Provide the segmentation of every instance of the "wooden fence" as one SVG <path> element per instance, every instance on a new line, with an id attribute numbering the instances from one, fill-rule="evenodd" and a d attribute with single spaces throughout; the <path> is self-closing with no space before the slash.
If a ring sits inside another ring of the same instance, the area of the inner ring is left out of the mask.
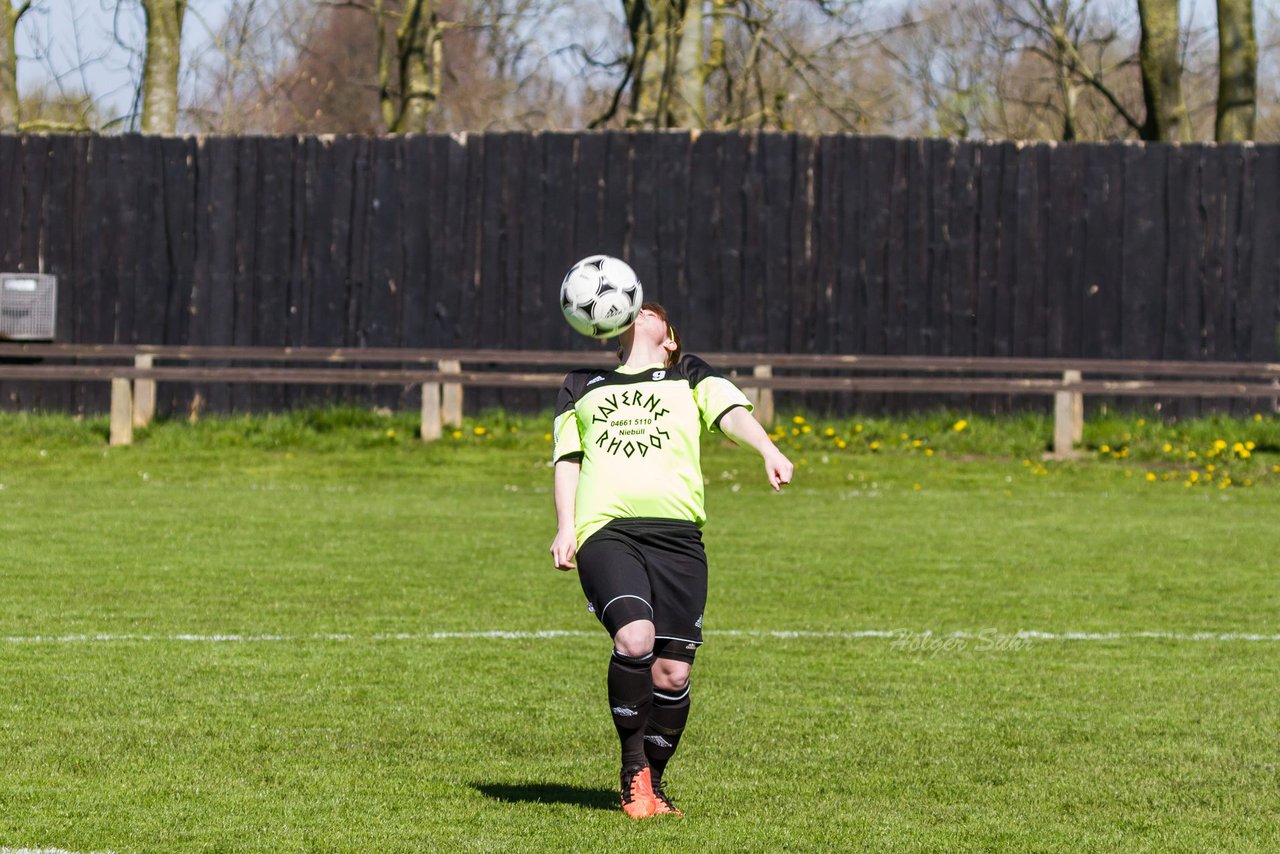
<path id="1" fill-rule="evenodd" d="M 41 271 L 59 276 L 58 341 L 232 346 L 594 348 L 560 320 L 554 296 L 564 270 L 581 255 L 605 251 L 631 260 L 652 298 L 665 302 L 693 350 L 836 354 L 1266 361 L 1277 359 L 1280 276 L 1280 146 L 1038 145 L 781 134 L 607 132 L 370 138 L 170 138 L 127 136 L 0 136 L 0 271 Z M 412 406 L 416 390 L 213 385 L 172 387 L 159 409 L 184 410 L 196 393 L 213 409 L 282 407 L 304 401 L 346 399 Z M 105 411 L 109 403 L 101 384 L 3 382 L 3 405 Z M 545 393 L 507 389 L 474 395 L 477 404 L 546 405 Z M 820 406 L 880 408 L 882 395 L 814 396 Z M 894 398 L 898 405 L 931 404 L 939 397 Z"/>

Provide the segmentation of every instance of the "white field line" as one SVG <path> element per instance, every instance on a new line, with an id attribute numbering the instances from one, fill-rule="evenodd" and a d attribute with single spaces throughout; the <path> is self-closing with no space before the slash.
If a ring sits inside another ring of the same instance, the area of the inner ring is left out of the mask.
<path id="1" fill-rule="evenodd" d="M 600 631 L 571 630 L 493 631 L 446 631 L 423 633 L 378 633 L 363 635 L 344 633 L 321 633 L 306 635 L 257 634 L 86 634 L 14 636 L 0 637 L 0 644 L 51 644 L 153 642 L 182 643 L 238 643 L 382 641 L 499 640 L 540 640 L 566 638 L 599 638 Z M 878 639 L 906 640 L 917 639 L 945 640 L 949 639 L 974 640 L 1008 639 L 1050 641 L 1103 641 L 1164 640 L 1182 642 L 1280 642 L 1280 634 L 1143 631 L 1119 632 L 1048 632 L 1031 630 L 1003 633 L 990 629 L 979 632 L 959 631 L 946 633 L 900 630 L 825 631 L 797 630 L 709 630 L 703 634 L 708 637 L 734 637 L 780 639 L 828 639 L 845 640 Z M 0 849 L 0 854 L 10 854 L 10 849 Z"/>
<path id="2" fill-rule="evenodd" d="M 18 848 L 0 847 L 0 854 L 76 854 L 59 848 Z M 97 852 L 97 854 L 112 854 L 112 852 Z"/>

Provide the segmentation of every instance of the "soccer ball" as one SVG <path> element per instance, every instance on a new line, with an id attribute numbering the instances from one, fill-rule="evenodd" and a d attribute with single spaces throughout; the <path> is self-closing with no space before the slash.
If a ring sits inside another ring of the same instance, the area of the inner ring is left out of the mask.
<path id="1" fill-rule="evenodd" d="M 594 255 L 579 261 L 567 273 L 560 287 L 560 304 L 565 317 L 575 331 L 593 338 L 604 339 L 619 335 L 633 324 L 643 302 L 642 285 L 631 267 L 619 259 L 605 255 Z"/>

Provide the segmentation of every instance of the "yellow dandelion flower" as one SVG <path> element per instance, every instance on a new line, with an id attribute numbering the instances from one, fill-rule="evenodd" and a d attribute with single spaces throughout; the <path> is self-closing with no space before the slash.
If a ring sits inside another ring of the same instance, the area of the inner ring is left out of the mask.
<path id="1" fill-rule="evenodd" d="M 462 432 L 459 430 L 454 430 L 451 434 L 452 438 L 456 439 L 460 439 L 462 436 Z"/>
<path id="2" fill-rule="evenodd" d="M 1188 452 L 1187 457 L 1189 459 L 1197 459 L 1197 453 L 1193 450 Z"/>
<path id="3" fill-rule="evenodd" d="M 868 447 L 873 451 L 880 449 L 880 441 L 872 441 Z"/>
<path id="4" fill-rule="evenodd" d="M 835 431 L 832 427 L 828 427 L 823 431 L 825 436 L 830 437 L 835 436 Z"/>
<path id="5" fill-rule="evenodd" d="M 802 433 L 807 434 L 811 433 L 811 427 L 806 424 L 800 428 Z"/>
<path id="6" fill-rule="evenodd" d="M 1102 454 L 1106 454 L 1111 452 L 1110 446 L 1104 443 L 1099 449 Z"/>
<path id="7" fill-rule="evenodd" d="M 1165 443 L 1162 447 L 1162 451 L 1165 453 L 1169 453 L 1173 451 L 1173 447 L 1171 443 Z"/>
<path id="8" fill-rule="evenodd" d="M 385 434 L 387 438 L 395 438 L 397 432 L 393 429 L 388 429 Z"/>
<path id="9" fill-rule="evenodd" d="M 1193 471 L 1188 474 L 1188 480 L 1190 483 L 1194 483 L 1198 481 L 1200 476 L 1198 472 Z"/>
<path id="10" fill-rule="evenodd" d="M 1238 453 L 1245 450 L 1243 443 L 1236 441 L 1238 442 L 1233 443 L 1231 448 L 1233 452 L 1237 452 Z"/>
<path id="11" fill-rule="evenodd" d="M 1155 481 L 1157 478 L 1156 474 L 1149 472 L 1145 475 L 1145 479 L 1149 482 Z"/>
<path id="12" fill-rule="evenodd" d="M 864 428 L 862 424 L 855 424 L 855 428 L 854 428 L 856 433 L 860 433 L 862 432 Z"/>
<path id="13" fill-rule="evenodd" d="M 919 483 L 913 483 L 913 490 L 918 491 L 922 489 L 922 485 Z"/>
<path id="14" fill-rule="evenodd" d="M 926 448 L 924 452 L 926 456 L 930 456 L 930 457 L 934 455 L 934 451 L 930 448 Z"/>
<path id="15" fill-rule="evenodd" d="M 1212 464 L 1205 464 L 1205 468 L 1207 472 L 1214 472 L 1217 468 Z"/>
<path id="16" fill-rule="evenodd" d="M 1251 458 L 1251 452 L 1247 450 L 1243 450 L 1239 452 L 1240 459 L 1247 459 Z"/>
<path id="17" fill-rule="evenodd" d="M 906 433 L 901 433 L 899 437 L 901 442 L 902 441 L 906 441 L 909 437 L 910 436 Z"/>
<path id="18" fill-rule="evenodd" d="M 1255 413 L 1252 419 L 1256 422 L 1260 422 L 1263 420 L 1263 416 L 1259 413 Z"/>
<path id="19" fill-rule="evenodd" d="M 957 432 L 961 432 L 967 428 L 968 424 L 967 420 L 961 419 L 957 421 L 952 425 L 953 431 Z"/>
<path id="20" fill-rule="evenodd" d="M 1193 486 L 1193 482 L 1188 480 L 1189 481 L 1184 482 L 1184 488 L 1190 488 Z"/>
<path id="21" fill-rule="evenodd" d="M 1021 464 L 1025 467 L 1029 467 L 1033 464 L 1032 463 L 1029 459 L 1023 459 Z"/>
<path id="22" fill-rule="evenodd" d="M 1133 474 L 1132 470 L 1127 468 L 1124 472 L 1124 476 L 1127 478 L 1132 478 Z"/>
<path id="23" fill-rule="evenodd" d="M 1227 444 L 1224 440 L 1220 439 L 1216 439 L 1213 443 L 1214 449 L 1220 451 L 1226 448 Z"/>
<path id="24" fill-rule="evenodd" d="M 488 430 L 483 426 L 476 426 L 473 430 L 474 435 L 478 436 L 482 436 L 487 434 Z"/>
<path id="25" fill-rule="evenodd" d="M 1247 479 L 1243 481 L 1243 485 L 1247 487 L 1249 487 L 1253 485 L 1253 483 L 1252 479 Z"/>
<path id="26" fill-rule="evenodd" d="M 1146 423 L 1145 419 L 1138 419 L 1136 423 L 1138 427 L 1143 427 L 1147 424 Z"/>
<path id="27" fill-rule="evenodd" d="M 1245 450 L 1252 451 L 1256 449 L 1256 444 L 1252 441 L 1247 441 L 1245 444 Z"/>
<path id="28" fill-rule="evenodd" d="M 915 439 L 917 440 L 913 440 L 912 445 L 914 447 L 920 447 L 923 445 L 923 441 L 919 439 Z"/>
<path id="29" fill-rule="evenodd" d="M 802 416 L 797 415 L 792 418 L 794 424 L 799 425 L 806 423 L 806 419 Z"/>
<path id="30" fill-rule="evenodd" d="M 792 428 L 791 431 L 791 435 L 796 436 L 800 435 L 800 430 L 796 428 Z"/>
<path id="31" fill-rule="evenodd" d="M 546 433 L 545 433 L 543 437 L 545 441 L 549 441 L 553 439 L 553 437 L 552 433 L 548 432 Z"/>
<path id="32" fill-rule="evenodd" d="M 1280 465 L 1273 465 L 1270 471 L 1274 474 L 1280 474 Z"/>
<path id="33" fill-rule="evenodd" d="M 838 448 L 843 449 L 847 447 L 847 442 L 842 439 L 838 439 L 836 442 Z"/>

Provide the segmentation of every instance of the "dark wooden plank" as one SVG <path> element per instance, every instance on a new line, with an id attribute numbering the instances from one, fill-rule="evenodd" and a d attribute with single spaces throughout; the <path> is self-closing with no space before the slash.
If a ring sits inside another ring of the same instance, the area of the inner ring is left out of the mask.
<path id="1" fill-rule="evenodd" d="M 1124 241 L 1121 264 L 1121 354 L 1131 358 L 1150 358 L 1158 355 L 1159 327 L 1153 327 L 1153 316 L 1157 322 L 1164 316 L 1159 293 L 1164 287 L 1166 271 L 1164 267 L 1165 251 L 1164 241 L 1167 225 L 1164 220 L 1165 146 L 1130 146 L 1122 150 L 1126 189 L 1124 203 Z"/>
<path id="2" fill-rule="evenodd" d="M 565 325 L 557 301 L 558 290 L 564 271 L 556 267 L 548 271 L 544 237 L 547 217 L 556 215 L 546 210 L 545 155 L 544 136 L 534 134 L 524 143 L 521 161 L 515 165 L 520 171 L 522 210 L 516 214 L 520 217 L 519 278 L 523 285 L 518 291 L 519 299 L 513 303 L 513 310 L 518 311 L 521 320 L 518 337 L 513 340 L 521 347 L 535 347 L 550 343 L 554 338 L 551 327 Z M 621 255 L 620 249 L 610 254 Z"/>
<path id="3" fill-rule="evenodd" d="M 1227 228 L 1228 224 L 1225 159 L 1220 149 L 1203 146 L 1199 148 L 1201 166 L 1201 206 L 1204 216 L 1200 263 L 1201 300 L 1204 307 L 1201 346 L 1202 356 L 1207 359 L 1224 359 L 1220 344 L 1224 336 L 1222 330 L 1227 309 L 1225 294 L 1227 286 L 1226 262 L 1228 235 Z"/>
<path id="4" fill-rule="evenodd" d="M 1084 254 L 1087 250 L 1087 212 L 1084 195 L 1085 150 L 1082 146 L 1062 145 L 1053 151 L 1050 161 L 1048 219 L 1048 236 L 1045 257 L 1046 309 L 1048 313 L 1048 330 L 1046 354 L 1051 357 L 1078 356 L 1081 349 L 1081 308 L 1084 285 Z"/>
<path id="5" fill-rule="evenodd" d="M 747 135 L 743 162 L 740 199 L 743 225 L 742 232 L 742 271 L 738 286 L 732 292 L 734 300 L 729 310 L 737 322 L 736 350 L 767 350 L 768 344 L 764 334 L 763 303 L 763 280 L 767 256 L 765 238 L 770 226 L 767 208 L 763 162 L 764 136 L 757 133 Z"/>
<path id="6" fill-rule="evenodd" d="M 1123 163 L 1123 149 L 1113 146 L 1089 147 L 1090 158 L 1088 188 L 1088 202 L 1090 210 L 1087 286 L 1085 293 L 1085 315 L 1087 351 L 1084 356 L 1094 358 L 1121 356 L 1119 320 L 1120 308 L 1120 273 L 1124 236 L 1123 204 L 1124 200 Z"/>
<path id="7" fill-rule="evenodd" d="M 963 179 L 966 166 L 957 162 L 965 156 L 956 140 L 928 140 L 925 151 L 928 172 L 927 233 L 927 251 L 924 281 L 925 288 L 922 294 L 924 325 L 919 334 L 917 345 L 924 354 L 944 355 L 948 352 L 953 312 L 950 305 L 953 287 L 951 281 L 956 266 L 951 257 L 953 252 L 961 251 L 961 247 L 953 245 L 951 230 L 955 200 L 955 181 Z M 937 400 L 923 399 L 916 404 L 920 409 L 937 405 Z M 947 401 L 948 406 L 956 405 L 954 401 Z"/>
<path id="8" fill-rule="evenodd" d="M 7 271 L 18 271 L 21 254 L 21 243 L 20 238 L 23 213 L 20 199 L 10 199 L 0 207 L 0 269 Z M 15 134 L 0 134 L 0 186 L 8 188 L 22 187 L 24 180 L 23 176 L 22 137 Z"/>
<path id="9" fill-rule="evenodd" d="M 632 204 L 633 134 L 625 131 L 611 131 L 606 133 L 604 204 L 602 213 L 601 252 L 625 259 L 629 257 L 630 229 L 630 213 Z"/>
<path id="10" fill-rule="evenodd" d="M 688 227 L 686 273 L 688 289 L 681 311 L 685 325 L 695 320 L 693 345 L 700 351 L 731 347 L 732 342 L 723 338 L 723 322 L 719 315 L 723 307 L 722 292 L 721 255 L 717 248 L 724 239 L 719 190 L 720 155 L 724 134 L 704 131 L 693 139 L 690 154 L 690 181 L 685 208 Z"/>
<path id="11" fill-rule="evenodd" d="M 930 289 L 931 283 L 929 279 L 931 202 L 929 144 L 922 138 L 902 142 L 903 172 L 904 189 L 901 212 L 902 255 L 901 300 L 901 353 L 928 354 Z"/>
<path id="12" fill-rule="evenodd" d="M 575 190 L 575 201 L 572 215 L 574 226 L 571 255 L 576 259 L 595 254 L 612 254 L 605 250 L 603 238 L 605 209 L 605 182 L 608 141 L 603 133 L 580 133 L 576 138 L 574 186 Z"/>
<path id="13" fill-rule="evenodd" d="M 208 324 L 207 343 L 228 345 L 240 343 L 235 338 L 237 286 L 238 205 L 240 174 L 239 164 L 242 153 L 238 139 L 214 137 L 206 140 L 210 169 L 209 226 L 207 234 L 211 276 L 209 314 L 205 317 Z M 231 389 L 219 383 L 209 388 L 208 404 L 211 411 L 227 412 L 232 404 Z"/>
<path id="14" fill-rule="evenodd" d="M 815 177 L 818 143 L 815 137 L 796 134 L 793 138 L 792 171 L 792 184 L 788 236 L 790 262 L 788 272 L 791 294 L 786 350 L 790 352 L 820 352 L 818 324 L 822 318 L 818 313 L 818 285 L 814 270 L 813 222 L 816 192 Z"/>
<path id="15" fill-rule="evenodd" d="M 842 136 L 836 139 L 833 173 L 828 181 L 836 192 L 831 230 L 837 253 L 836 263 L 837 275 L 834 298 L 837 324 L 834 339 L 834 351 L 843 354 L 867 352 L 866 333 L 866 282 L 867 260 L 862 242 L 863 226 L 868 207 L 865 195 L 865 143 L 858 137 Z M 854 411 L 857 404 L 857 395 L 841 394 L 834 401 L 843 413 Z"/>
<path id="16" fill-rule="evenodd" d="M 425 136 L 411 135 L 400 141 L 395 178 L 397 184 L 386 204 L 394 200 L 395 214 L 400 219 L 399 232 L 403 242 L 398 262 L 398 282 L 401 316 L 399 324 L 399 343 L 405 347 L 422 347 L 428 345 L 428 321 L 431 311 L 431 296 L 434 285 L 430 280 L 430 258 L 433 251 L 431 200 L 438 190 L 432 168 L 433 162 L 431 140 Z"/>
<path id="17" fill-rule="evenodd" d="M 568 213 L 573 203 L 574 145 L 572 135 L 555 133 L 542 135 L 544 187 L 543 220 L 544 250 L 543 257 L 544 280 L 556 290 L 558 300 L 558 288 L 566 273 L 579 258 L 573 254 L 572 216 Z M 570 348 L 575 347 L 585 348 L 592 345 L 572 330 L 566 322 L 560 320 L 547 327 L 552 336 L 547 342 L 547 346 Z M 646 278 L 648 268 L 632 259 L 645 286 L 646 296 L 651 294 L 651 281 Z"/>
<path id="18" fill-rule="evenodd" d="M 757 331 L 769 351 L 786 352 L 788 345 L 788 328 L 789 300 L 777 299 L 775 295 L 788 293 L 792 285 L 790 274 L 794 248 L 785 224 L 789 222 L 794 201 L 796 138 L 793 134 L 767 133 L 761 137 L 762 165 L 764 169 L 764 186 L 766 221 L 764 230 L 765 250 L 763 274 L 750 297 L 760 305 L 753 314 L 764 321 Z"/>
<path id="19" fill-rule="evenodd" d="M 720 165 L 717 207 L 720 219 L 720 240 L 715 249 L 719 256 L 717 265 L 720 272 L 720 279 L 712 296 L 718 303 L 718 315 L 721 326 L 719 335 L 723 348 L 733 350 L 745 348 L 740 333 L 741 294 L 744 286 L 747 218 L 744 206 L 746 171 L 748 159 L 748 139 L 738 132 L 722 135 L 720 142 Z"/>
<path id="20" fill-rule="evenodd" d="M 634 147 L 632 184 L 633 190 L 632 208 L 633 226 L 629 262 L 643 283 L 645 298 L 649 301 L 664 302 L 667 298 L 666 287 L 658 257 L 658 220 L 660 216 L 658 187 L 665 176 L 658 158 L 656 133 L 640 132 L 634 138 Z"/>
<path id="21" fill-rule="evenodd" d="M 41 230 L 39 270 L 57 276 L 58 292 L 55 307 L 55 340 L 66 341 L 68 336 L 70 301 L 75 293 L 74 268 L 74 239 L 73 224 L 77 162 L 76 136 L 60 135 L 49 138 L 48 157 L 49 174 L 44 195 L 40 201 L 40 226 Z M 40 386 L 34 398 L 34 405 L 48 411 L 61 412 L 74 411 L 73 386 L 67 382 Z"/>
<path id="22" fill-rule="evenodd" d="M 505 145 L 507 134 L 488 134 L 483 137 L 482 168 L 477 171 L 482 183 L 476 188 L 478 205 L 476 226 L 479 240 L 476 253 L 476 274 L 469 295 L 473 308 L 472 318 L 473 342 L 494 345 L 501 340 L 502 313 L 505 309 L 502 277 L 508 250 L 508 237 L 503 219 L 503 196 Z M 498 405 L 497 392 L 485 390 L 467 401 L 468 406 L 481 411 Z"/>
<path id="23" fill-rule="evenodd" d="M 656 136 L 655 163 L 658 177 L 656 183 L 656 263 L 663 293 L 662 300 L 678 329 L 683 329 L 694 350 L 709 337 L 704 330 L 711 318 L 696 317 L 690 309 L 688 276 L 686 257 L 690 210 L 689 188 L 691 143 L 687 132 L 660 133 Z"/>
<path id="24" fill-rule="evenodd" d="M 258 138 L 242 137 L 234 140 L 235 174 L 234 183 L 234 208 L 230 226 L 234 235 L 233 252 L 226 278 L 232 296 L 230 342 L 238 347 L 256 344 L 254 332 L 257 303 L 255 288 L 256 249 L 259 227 L 259 197 L 262 179 L 258 157 Z M 232 386 L 229 390 L 229 407 L 236 412 L 250 412 L 254 406 L 253 390 L 242 386 Z"/>
<path id="25" fill-rule="evenodd" d="M 258 179 L 256 188 L 251 270 L 253 302 L 248 313 L 251 319 L 250 340 L 256 344 L 268 346 L 283 346 L 287 343 L 289 326 L 290 263 L 295 253 L 291 233 L 294 176 L 293 161 L 302 151 L 297 137 L 265 137 L 257 140 Z M 265 386 L 252 390 L 249 403 L 255 411 L 283 410 L 288 406 L 288 388 Z M 244 332 L 238 326 L 237 335 Z"/>
<path id="26" fill-rule="evenodd" d="M 1276 236 L 1280 234 L 1280 145 L 1258 146 L 1252 187 L 1254 210 L 1252 236 L 1251 274 L 1249 282 L 1249 312 L 1254 320 L 1245 354 L 1248 359 L 1256 361 L 1280 360 L 1280 350 L 1277 346 L 1277 325 L 1280 321 L 1280 250 Z"/>
<path id="27" fill-rule="evenodd" d="M 960 142 L 955 155 L 947 239 L 947 283 L 948 289 L 945 345 L 941 352 L 946 355 L 972 355 L 974 351 L 975 324 L 977 311 L 977 228 L 980 211 L 980 178 L 982 146 L 976 143 Z"/>

